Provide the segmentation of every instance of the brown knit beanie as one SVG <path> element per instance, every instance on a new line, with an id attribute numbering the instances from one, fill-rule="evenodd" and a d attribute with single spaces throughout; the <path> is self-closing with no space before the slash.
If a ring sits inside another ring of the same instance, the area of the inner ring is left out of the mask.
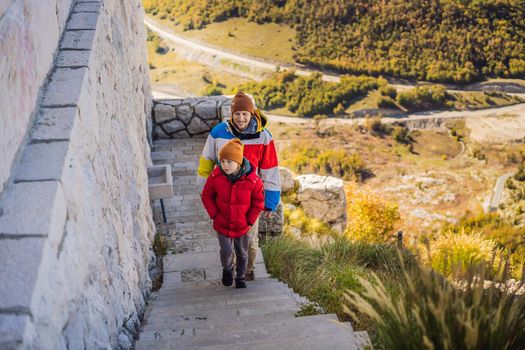
<path id="1" fill-rule="evenodd" d="M 235 112 L 240 111 L 247 111 L 251 113 L 253 115 L 255 112 L 255 107 L 250 97 L 243 93 L 244 92 L 239 92 L 233 97 L 231 105 L 231 114 L 233 115 Z"/>
<path id="2" fill-rule="evenodd" d="M 242 165 L 243 159 L 243 145 L 239 139 L 235 138 L 228 142 L 220 149 L 219 154 L 219 160 L 225 159 L 234 161 L 240 165 Z"/>

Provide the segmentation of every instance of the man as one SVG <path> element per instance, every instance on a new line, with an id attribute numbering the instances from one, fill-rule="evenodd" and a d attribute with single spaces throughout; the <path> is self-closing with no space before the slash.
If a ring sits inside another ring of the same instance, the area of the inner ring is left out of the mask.
<path id="1" fill-rule="evenodd" d="M 268 219 L 275 210 L 280 200 L 280 181 L 277 154 L 272 136 L 266 128 L 267 119 L 255 106 L 251 98 L 240 91 L 232 99 L 230 120 L 221 122 L 213 128 L 209 134 L 202 153 L 198 170 L 197 185 L 201 192 L 207 177 L 212 173 L 217 161 L 218 154 L 222 146 L 234 138 L 240 139 L 244 146 L 244 156 L 255 166 L 264 186 L 265 206 L 265 215 Z M 246 275 L 246 281 L 255 279 L 254 268 L 256 255 L 258 248 L 258 218 L 248 233 L 249 237 L 249 246 L 248 263 Z"/>

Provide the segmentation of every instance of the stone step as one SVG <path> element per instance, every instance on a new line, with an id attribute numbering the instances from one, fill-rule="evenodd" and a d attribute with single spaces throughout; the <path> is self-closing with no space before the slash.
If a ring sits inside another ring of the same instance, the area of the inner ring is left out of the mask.
<path id="1" fill-rule="evenodd" d="M 265 305 L 288 304 L 294 304 L 299 307 L 298 303 L 292 296 L 286 295 L 278 295 L 274 296 L 261 297 L 260 300 L 253 301 L 247 300 L 239 300 L 238 302 L 232 303 L 221 302 L 217 301 L 216 303 L 210 302 L 203 304 L 199 304 L 193 303 L 184 305 L 168 306 L 162 306 L 156 307 L 154 304 L 149 314 L 149 317 L 153 317 L 157 316 L 175 314 L 204 313 L 210 312 L 211 313 L 232 309 L 232 308 L 239 309 L 256 305 Z"/>
<path id="2" fill-rule="evenodd" d="M 153 340 L 157 340 L 199 337 L 228 332 L 234 332 L 248 327 L 250 329 L 260 329 L 268 326 L 281 328 L 291 324 L 298 324 L 294 317 L 287 316 L 279 318 L 271 318 L 247 319 L 243 320 L 244 324 L 237 322 L 230 322 L 223 321 L 217 324 L 212 325 L 210 324 L 192 327 L 173 327 L 164 330 L 144 331 L 140 333 L 140 341 Z M 329 321 L 337 322 L 337 317 L 333 314 L 320 315 L 304 317 L 309 319 L 298 322 L 304 326 L 310 326 L 318 322 L 325 321 Z"/>
<path id="3" fill-rule="evenodd" d="M 158 291 L 154 298 L 151 298 L 152 301 L 163 302 L 171 301 L 175 304 L 179 304 L 188 301 L 188 303 L 206 301 L 205 299 L 223 300 L 248 299 L 252 297 L 257 297 L 263 295 L 267 292 L 267 295 L 284 295 L 293 296 L 297 295 L 283 284 L 275 283 L 256 285 L 252 282 L 247 282 L 247 288 L 241 289 L 236 289 L 233 285 L 230 287 L 222 286 L 218 280 L 219 288 L 210 288 L 207 290 L 201 287 L 197 288 L 178 288 Z"/>
<path id="4" fill-rule="evenodd" d="M 268 314 L 283 311 L 292 311 L 296 312 L 300 309 L 298 305 L 294 300 L 285 299 L 275 301 L 270 304 L 266 302 L 255 302 L 239 307 L 235 305 L 231 305 L 226 308 L 219 310 L 191 311 L 191 310 L 183 312 L 175 309 L 167 310 L 162 313 L 158 312 L 145 316 L 148 323 L 163 322 L 168 322 L 171 320 L 179 320 L 185 318 L 193 319 L 200 318 L 205 318 L 213 322 L 220 322 L 220 320 L 228 318 L 233 318 L 237 316 L 246 316 L 258 314 Z"/>
<path id="5" fill-rule="evenodd" d="M 295 297 L 293 291 L 284 287 L 276 287 L 271 285 L 254 288 L 252 283 L 247 289 L 237 289 L 230 287 L 223 287 L 223 291 L 212 290 L 205 292 L 198 291 L 195 293 L 188 291 L 185 293 L 168 293 L 158 294 L 153 301 L 155 306 L 168 304 L 173 306 L 193 304 L 230 302 L 232 303 L 243 300 L 253 300 L 261 297 L 274 296 L 284 296 Z"/>
<path id="6" fill-rule="evenodd" d="M 219 264 L 219 266 L 199 268 L 189 269 L 183 271 L 167 272 L 163 273 L 163 283 L 162 288 L 172 288 L 185 287 L 190 283 L 202 281 L 210 281 L 214 282 L 218 280 L 222 279 L 222 268 Z M 256 263 L 254 267 L 256 280 L 264 279 L 270 277 L 266 270 L 264 263 Z M 220 253 L 216 252 L 217 256 Z"/>
<path id="7" fill-rule="evenodd" d="M 211 301 L 199 303 L 183 304 L 174 305 L 169 303 L 165 304 L 155 304 L 148 312 L 147 316 L 152 317 L 169 314 L 174 312 L 181 313 L 197 312 L 201 313 L 218 311 L 230 308 L 240 308 L 255 303 L 263 303 L 261 302 L 271 303 L 293 301 L 298 304 L 294 296 L 284 295 L 260 295 L 262 296 L 246 299 L 241 299 L 221 301 Z"/>
<path id="8" fill-rule="evenodd" d="M 168 255 L 163 257 L 163 264 L 164 272 L 174 272 L 192 269 L 221 266 L 219 255 L 214 252 L 186 252 L 188 253 Z M 264 261 L 261 249 L 259 247 L 257 254 L 255 263 L 264 263 Z M 217 244 L 218 247 L 218 242 L 216 238 Z"/>
<path id="9" fill-rule="evenodd" d="M 180 317 L 178 319 L 172 318 L 167 321 L 165 320 L 161 322 L 150 322 L 150 320 L 145 320 L 141 327 L 141 331 L 148 332 L 158 330 L 171 330 L 195 328 L 208 328 L 217 326 L 213 319 L 204 318 L 200 317 L 196 318 Z M 270 313 L 261 313 L 253 315 L 245 316 L 234 315 L 233 317 L 219 319 L 221 323 L 227 323 L 235 326 L 241 327 L 248 323 L 270 323 L 276 320 L 294 318 L 296 313 L 295 310 L 287 310 L 283 311 L 279 311 Z"/>
<path id="10" fill-rule="evenodd" d="M 155 340 L 139 340 L 136 344 L 136 349 L 154 348 L 157 349 L 168 349 L 201 348 L 206 347 L 215 348 L 221 345 L 240 346 L 245 344 L 245 349 L 252 348 L 248 345 L 258 342 L 268 342 L 268 340 L 275 342 L 279 340 L 283 341 L 293 339 L 294 343 L 300 339 L 305 339 L 312 340 L 321 338 L 325 340 L 323 347 L 333 348 L 333 343 L 335 339 L 347 340 L 346 349 L 357 349 L 356 341 L 352 333 L 345 326 L 334 320 L 326 320 L 323 315 L 319 316 L 303 317 L 290 319 L 288 323 L 282 324 L 268 324 L 260 326 L 256 328 L 251 328 L 249 321 L 244 328 L 238 328 L 213 331 L 215 330 L 201 331 L 199 336 L 199 331 L 189 332 L 191 337 L 184 337 Z"/>
<path id="11" fill-rule="evenodd" d="M 222 291 L 229 290 L 229 288 L 222 285 L 221 280 L 216 279 L 214 280 L 195 281 L 187 282 L 182 282 L 173 286 L 164 286 L 159 291 L 159 295 L 168 294 L 188 294 L 189 292 L 196 293 L 206 293 L 210 291 Z M 288 289 L 287 285 L 274 278 L 270 277 L 268 278 L 260 278 L 253 281 L 246 281 L 248 289 L 265 288 L 265 286 L 276 286 L 284 289 Z"/>

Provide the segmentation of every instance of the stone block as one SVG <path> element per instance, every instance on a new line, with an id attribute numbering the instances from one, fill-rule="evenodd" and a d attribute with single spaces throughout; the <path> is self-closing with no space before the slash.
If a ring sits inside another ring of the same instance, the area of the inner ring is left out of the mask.
<path id="1" fill-rule="evenodd" d="M 33 237 L 21 239 L 9 239 L 5 238 L 0 240 L 0 282 L 0 308 L 24 309 L 29 312 L 31 305 L 31 301 L 36 283 L 44 249 L 46 238 L 42 237 Z"/>
<path id="2" fill-rule="evenodd" d="M 98 13 L 84 12 L 80 13 L 72 13 L 66 25 L 67 30 L 96 30 L 97 21 L 99 16 Z"/>
<path id="3" fill-rule="evenodd" d="M 20 349 L 28 333 L 31 334 L 32 325 L 29 315 L 19 314 L 4 314 L 0 314 L 0 349 L 7 350 L 11 350 Z"/>
<path id="4" fill-rule="evenodd" d="M 231 114 L 231 101 L 226 102 L 228 103 L 223 104 L 220 108 L 220 116 L 222 121 L 227 120 L 230 118 Z"/>
<path id="5" fill-rule="evenodd" d="M 55 71 L 51 77 L 50 82 L 46 89 L 43 97 L 41 107 L 53 107 L 76 106 L 78 103 L 82 89 L 84 85 L 84 80 L 87 79 L 88 69 L 86 68 L 60 68 Z"/>
<path id="6" fill-rule="evenodd" d="M 67 215 L 66 203 L 61 185 L 58 181 L 43 181 L 41 182 L 25 182 L 13 184 L 6 192 L 0 203 L 0 237 L 4 236 L 21 237 L 26 235 L 37 236 L 41 236 L 54 235 L 61 232 Z"/>
<path id="7" fill-rule="evenodd" d="M 85 50 L 91 50 L 92 48 L 95 34 L 95 30 L 80 30 L 78 31 L 66 31 L 60 44 L 60 49 Z"/>
<path id="8" fill-rule="evenodd" d="M 172 120 L 176 118 L 175 109 L 174 107 L 166 104 L 156 104 L 154 107 L 154 117 L 155 123 L 161 123 Z"/>
<path id="9" fill-rule="evenodd" d="M 45 108 L 40 110 L 36 118 L 31 134 L 31 140 L 38 141 L 70 140 L 72 131 L 76 118 L 78 118 L 78 109 L 75 107 L 64 107 L 62 108 Z"/>
<path id="10" fill-rule="evenodd" d="M 162 126 L 162 130 L 163 129 L 168 133 L 183 132 L 184 130 L 184 133 L 186 128 L 185 126 L 181 121 L 177 120 L 173 120 L 173 121 L 167 123 Z"/>
<path id="11" fill-rule="evenodd" d="M 164 164 L 160 165 L 155 165 L 147 168 L 148 176 L 148 187 L 150 199 L 151 200 L 167 198 L 171 198 L 173 195 L 173 189 L 171 171 L 171 166 L 168 164 Z"/>
<path id="12" fill-rule="evenodd" d="M 191 105 L 187 104 L 182 104 L 176 107 L 177 111 L 177 119 L 181 120 L 184 124 L 188 125 L 190 122 L 193 116 L 193 109 Z"/>
<path id="13" fill-rule="evenodd" d="M 31 181 L 61 180 L 63 169 L 65 165 L 67 155 L 69 146 L 69 142 L 52 142 L 50 143 L 42 143 L 30 144 L 25 147 L 20 160 L 15 170 L 14 177 L 14 182 Z"/>
<path id="14" fill-rule="evenodd" d="M 208 101 L 203 101 L 195 105 L 195 111 L 197 115 L 198 116 L 202 119 L 205 120 L 209 120 L 218 119 L 217 112 L 217 102 L 213 100 L 206 100 Z"/>
<path id="15" fill-rule="evenodd" d="M 190 135 L 197 135 L 205 133 L 210 131 L 210 127 L 200 119 L 196 117 L 195 118 L 194 117 L 189 125 L 188 124 L 187 130 Z"/>
<path id="16" fill-rule="evenodd" d="M 69 68 L 86 67 L 88 66 L 91 53 L 91 51 L 87 50 L 61 50 L 58 55 L 56 65 L 59 68 Z"/>
<path id="17" fill-rule="evenodd" d="M 76 12 L 100 12 L 101 2 L 96 2 L 90 3 L 92 2 L 88 3 L 77 3 L 74 7 L 73 11 Z"/>

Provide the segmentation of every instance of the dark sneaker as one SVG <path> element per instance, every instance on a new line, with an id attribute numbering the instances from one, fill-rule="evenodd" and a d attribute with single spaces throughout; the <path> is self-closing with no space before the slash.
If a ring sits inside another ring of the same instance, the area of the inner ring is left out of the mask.
<path id="1" fill-rule="evenodd" d="M 239 278 L 241 279 L 235 279 L 235 288 L 247 288 L 246 283 L 244 278 Z"/>
<path id="2" fill-rule="evenodd" d="M 245 275 L 246 282 L 247 281 L 253 281 L 255 280 L 255 276 L 254 271 L 250 271 L 252 272 L 247 272 Z"/>
<path id="3" fill-rule="evenodd" d="M 223 269 L 222 280 L 222 284 L 225 286 L 232 286 L 233 282 L 233 274 L 231 270 L 229 271 Z"/>

